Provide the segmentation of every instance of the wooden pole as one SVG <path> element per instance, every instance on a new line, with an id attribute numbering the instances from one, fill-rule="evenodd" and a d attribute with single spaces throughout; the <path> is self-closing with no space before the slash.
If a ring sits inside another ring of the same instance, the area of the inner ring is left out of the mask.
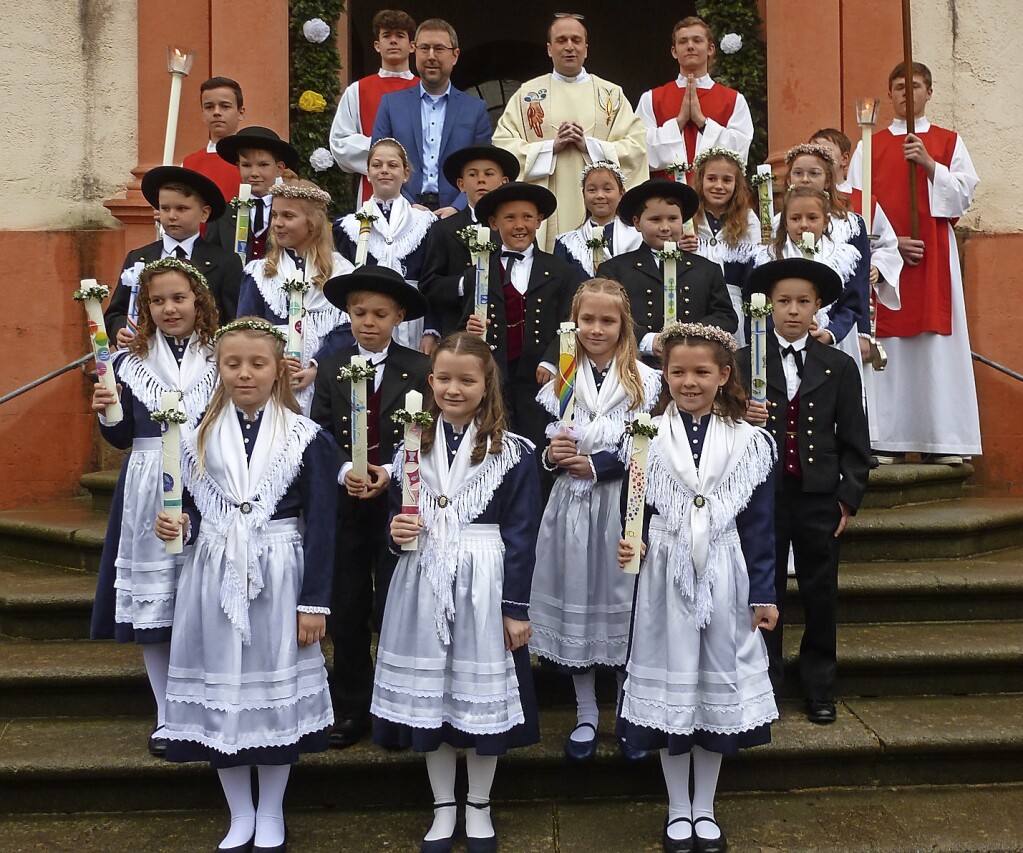
<path id="1" fill-rule="evenodd" d="M 902 0 L 903 37 L 906 99 L 906 114 L 907 134 L 915 134 L 914 74 L 913 69 L 912 36 L 912 26 L 910 0 Z M 919 220 L 917 190 L 917 164 L 911 161 L 908 163 L 910 208 L 910 235 L 912 239 L 919 239 Z"/>

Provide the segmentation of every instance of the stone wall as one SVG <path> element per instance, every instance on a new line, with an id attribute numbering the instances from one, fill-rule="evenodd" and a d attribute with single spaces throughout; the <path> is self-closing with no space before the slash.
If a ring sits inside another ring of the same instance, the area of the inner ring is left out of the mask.
<path id="1" fill-rule="evenodd" d="M 136 163 L 136 3 L 119 0 L 78 0 L 72 3 L 49 0 L 21 0 L 15 16 L 9 16 L 0 30 L 0 47 L 4 60 L 0 76 L 0 100 L 4 105 L 5 168 L 0 178 L 0 229 L 50 229 L 116 226 L 101 202 L 124 188 Z"/>

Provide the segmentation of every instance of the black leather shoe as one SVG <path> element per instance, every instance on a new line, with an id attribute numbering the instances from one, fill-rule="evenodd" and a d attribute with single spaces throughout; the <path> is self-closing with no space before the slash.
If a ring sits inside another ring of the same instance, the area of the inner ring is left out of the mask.
<path id="1" fill-rule="evenodd" d="M 357 743 L 369 734 L 371 729 L 370 723 L 366 720 L 351 718 L 340 718 L 335 724 L 329 738 L 330 748 L 341 749 L 347 748 Z"/>
<path id="2" fill-rule="evenodd" d="M 694 844 L 692 830 L 692 822 L 690 818 L 684 817 L 679 817 L 669 820 L 666 816 L 663 837 L 663 845 L 664 853 L 693 853 L 694 849 Z M 690 837 L 683 839 L 673 839 L 668 836 L 668 827 L 678 822 L 685 822 L 690 824 L 691 832 Z"/>
<path id="3" fill-rule="evenodd" d="M 457 820 L 450 836 L 445 838 L 430 840 L 423 840 L 420 844 L 420 853 L 450 853 L 453 849 L 455 838 L 457 831 Z M 454 808 L 458 805 L 454 802 L 445 802 L 434 805 L 434 811 L 443 808 Z"/>
<path id="4" fill-rule="evenodd" d="M 726 853 L 728 846 L 727 841 L 717 822 L 712 818 L 705 816 L 697 818 L 694 822 L 694 849 L 697 853 Z M 703 839 L 695 832 L 695 826 L 701 822 L 708 822 L 717 826 L 720 834 L 718 838 L 712 839 Z"/>
<path id="5" fill-rule="evenodd" d="M 477 837 L 466 835 L 466 849 L 467 853 L 496 853 L 498 846 L 496 831 L 495 834 L 487 837 Z M 467 800 L 466 807 L 482 810 L 489 809 L 491 803 L 475 803 Z"/>
<path id="6" fill-rule="evenodd" d="M 833 724 L 836 720 L 836 707 L 834 702 L 823 700 L 806 700 L 806 707 L 807 717 L 810 722 L 821 725 L 826 725 Z"/>
<path id="7" fill-rule="evenodd" d="M 591 739 L 584 741 L 578 741 L 569 736 L 564 743 L 564 754 L 569 761 L 578 762 L 586 762 L 592 760 L 596 756 L 597 734 L 595 726 L 587 721 L 579 724 L 573 729 L 573 733 L 583 728 L 589 728 L 592 733 Z"/>
<path id="8" fill-rule="evenodd" d="M 629 762 L 638 762 L 648 757 L 650 752 L 630 746 L 625 738 L 619 737 L 619 747 L 622 757 Z"/>
<path id="9" fill-rule="evenodd" d="M 284 841 L 279 845 L 272 847 L 253 846 L 250 848 L 252 853 L 286 853 L 289 832 L 286 820 L 284 823 Z M 253 837 L 253 842 L 254 840 L 255 834 Z"/>
<path id="10" fill-rule="evenodd" d="M 254 843 L 255 833 L 253 830 L 253 835 L 248 841 L 243 844 L 229 848 L 217 847 L 216 849 L 216 853 L 252 853 Z"/>
<path id="11" fill-rule="evenodd" d="M 153 731 L 148 740 L 148 751 L 154 757 L 161 758 L 165 758 L 167 749 L 168 742 L 166 738 L 155 736 L 157 731 L 159 731 L 159 727 Z"/>

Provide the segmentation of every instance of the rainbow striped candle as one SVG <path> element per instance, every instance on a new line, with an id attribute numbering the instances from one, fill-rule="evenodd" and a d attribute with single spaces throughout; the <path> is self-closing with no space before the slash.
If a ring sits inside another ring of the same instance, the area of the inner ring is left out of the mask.
<path id="1" fill-rule="evenodd" d="M 577 334 L 578 329 L 573 322 L 562 322 L 559 327 L 560 347 L 558 374 L 556 378 L 555 390 L 559 403 L 559 421 L 564 426 L 571 426 L 574 419 L 575 389 L 577 365 L 576 356 Z"/>

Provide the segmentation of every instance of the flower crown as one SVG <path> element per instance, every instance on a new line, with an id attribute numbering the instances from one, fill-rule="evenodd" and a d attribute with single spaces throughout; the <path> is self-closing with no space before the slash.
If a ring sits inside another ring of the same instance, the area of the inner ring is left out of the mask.
<path id="1" fill-rule="evenodd" d="M 833 167 L 837 164 L 836 163 L 833 153 L 830 149 L 821 145 L 812 143 L 801 143 L 789 149 L 785 156 L 785 163 L 790 166 L 794 159 L 801 155 L 811 155 L 819 157 Z"/>
<path id="2" fill-rule="evenodd" d="M 714 146 L 700 153 L 694 160 L 692 164 L 692 170 L 697 170 L 707 161 L 715 157 L 724 157 L 733 161 L 739 168 L 741 175 L 745 176 L 746 170 L 746 165 L 745 161 L 739 153 L 720 146 Z"/>
<path id="3" fill-rule="evenodd" d="M 403 155 L 405 163 L 410 163 L 407 151 L 402 143 L 398 140 L 392 137 L 384 137 L 375 141 L 371 147 L 371 151 L 383 143 L 391 144 L 399 148 Z"/>
<path id="4" fill-rule="evenodd" d="M 696 323 L 689 323 L 675 322 L 665 327 L 658 335 L 658 339 L 663 348 L 670 340 L 682 338 L 695 338 L 708 340 L 723 346 L 732 353 L 736 352 L 738 348 L 737 340 L 729 333 L 715 326 Z"/>
<path id="5" fill-rule="evenodd" d="M 230 322 L 219 328 L 214 335 L 215 345 L 227 333 L 246 330 L 262 332 L 275 338 L 282 343 L 287 344 L 287 336 L 274 325 L 263 319 L 244 319 Z"/>
<path id="6" fill-rule="evenodd" d="M 174 257 L 168 257 L 146 264 L 139 277 L 145 274 L 171 270 L 178 271 L 192 279 L 199 285 L 209 290 L 209 284 L 204 275 L 192 264 L 184 260 Z"/>
<path id="7" fill-rule="evenodd" d="M 332 202 L 330 194 L 314 186 L 305 186 L 283 183 L 274 185 L 269 192 L 271 196 L 293 199 L 305 199 L 326 205 Z"/>
<path id="8" fill-rule="evenodd" d="M 580 186 L 583 187 L 588 176 L 592 171 L 604 170 L 608 171 L 616 177 L 620 186 L 624 188 L 626 182 L 625 177 L 620 167 L 611 161 L 607 160 L 598 160 L 585 166 L 581 173 Z"/>

